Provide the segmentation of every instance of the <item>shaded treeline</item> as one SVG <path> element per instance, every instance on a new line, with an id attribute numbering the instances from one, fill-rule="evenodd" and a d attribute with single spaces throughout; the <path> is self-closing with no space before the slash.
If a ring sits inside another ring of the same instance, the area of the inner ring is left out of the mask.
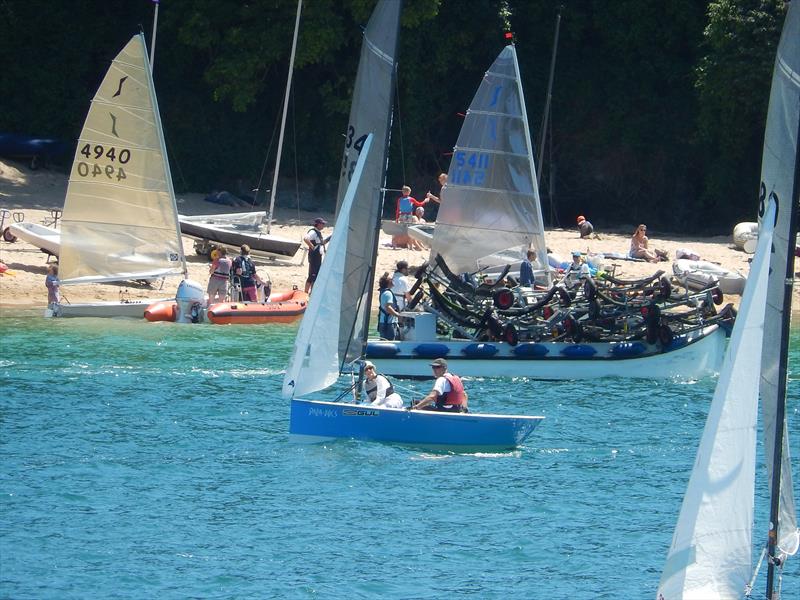
<path id="1" fill-rule="evenodd" d="M 785 8 L 782 0 L 586 0 L 567 2 L 524 0 L 406 0 L 403 15 L 397 101 L 393 131 L 388 188 L 410 184 L 419 196 L 434 185 L 436 173 L 446 170 L 462 119 L 483 74 L 502 48 L 507 23 L 515 33 L 534 145 L 539 143 L 556 14 L 561 4 L 561 30 L 542 183 L 544 220 L 572 227 L 576 214 L 585 214 L 599 227 L 646 222 L 660 230 L 728 233 L 736 222 L 755 219 L 762 139 L 773 59 Z M 177 190 L 251 192 L 262 178 L 258 201 L 264 203 L 271 180 L 296 8 L 296 0 L 161 0 L 154 75 Z M 0 76 L 0 130 L 76 140 L 90 101 L 113 56 L 141 27 L 150 43 L 154 7 L 148 0 L 0 0 L 0 49 L 4 58 Z M 304 198 L 304 209 L 331 208 L 363 29 L 376 0 L 304 0 L 281 175 L 313 184 L 314 199 Z M 294 191 L 281 189 L 283 201 Z"/>

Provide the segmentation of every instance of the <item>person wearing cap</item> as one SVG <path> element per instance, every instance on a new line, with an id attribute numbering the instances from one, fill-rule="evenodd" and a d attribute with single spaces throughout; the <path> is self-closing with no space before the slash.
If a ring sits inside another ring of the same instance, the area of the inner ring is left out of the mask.
<path id="1" fill-rule="evenodd" d="M 526 287 L 533 287 L 535 282 L 533 267 L 533 262 L 536 258 L 536 253 L 533 249 L 529 249 L 526 253 L 526 259 L 521 262 L 520 269 L 519 285 Z"/>
<path id="2" fill-rule="evenodd" d="M 412 409 L 421 410 L 431 410 L 464 413 L 468 412 L 468 395 L 464 389 L 463 383 L 459 377 L 448 372 L 446 359 L 438 358 L 432 361 L 430 365 L 436 378 L 433 388 L 422 400 L 412 406 Z"/>
<path id="3" fill-rule="evenodd" d="M 590 277 L 591 273 L 589 267 L 582 259 L 582 253 L 579 251 L 572 251 L 572 261 L 564 271 L 563 282 L 569 290 L 577 284 L 579 280 L 585 277 Z"/>
<path id="4" fill-rule="evenodd" d="M 258 297 L 256 283 L 265 284 L 257 274 L 255 265 L 250 254 L 250 246 L 244 243 L 240 248 L 240 255 L 233 260 L 232 271 L 234 276 L 234 282 L 238 282 L 241 288 L 241 298 L 243 301 L 258 302 Z"/>
<path id="5" fill-rule="evenodd" d="M 396 269 L 392 277 L 392 292 L 395 296 L 397 306 L 399 312 L 405 310 L 406 305 L 410 298 L 409 292 L 410 288 L 407 279 L 409 267 L 407 261 L 401 260 L 396 263 Z"/>
<path id="6" fill-rule="evenodd" d="M 594 230 L 592 225 L 583 215 L 577 216 L 577 223 L 580 233 L 580 238 L 586 238 L 590 237 Z"/>
<path id="7" fill-rule="evenodd" d="M 303 240 L 308 248 L 308 275 L 305 284 L 305 292 L 310 294 L 320 269 L 325 251 L 325 244 L 330 240 L 330 236 L 323 238 L 322 232 L 326 224 L 325 219 L 319 217 L 314 220 L 314 226 L 308 230 Z"/>
<path id="8" fill-rule="evenodd" d="M 403 408 L 403 401 L 399 394 L 395 392 L 392 385 L 385 376 L 378 374 L 374 364 L 369 361 L 364 361 L 364 368 L 365 378 L 364 385 L 364 391 L 370 404 L 377 406 L 382 406 L 390 408 Z"/>

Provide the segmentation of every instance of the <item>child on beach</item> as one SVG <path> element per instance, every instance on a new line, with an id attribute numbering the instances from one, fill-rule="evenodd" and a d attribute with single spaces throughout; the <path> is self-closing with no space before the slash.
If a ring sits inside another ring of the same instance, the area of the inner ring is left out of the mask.
<path id="1" fill-rule="evenodd" d="M 59 287 L 60 283 L 58 277 L 58 265 L 49 265 L 47 269 L 47 275 L 45 281 L 45 285 L 48 291 L 48 305 L 51 309 L 55 305 L 59 304 L 61 300 Z"/>

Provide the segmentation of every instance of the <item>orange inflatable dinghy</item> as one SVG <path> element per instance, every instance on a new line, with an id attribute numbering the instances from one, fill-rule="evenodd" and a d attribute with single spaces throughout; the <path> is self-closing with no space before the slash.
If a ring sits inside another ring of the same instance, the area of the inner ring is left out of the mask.
<path id="1" fill-rule="evenodd" d="M 174 322 L 177 315 L 177 302 L 174 300 L 167 300 L 154 303 L 150 305 L 145 309 L 144 316 L 146 320 L 153 322 L 163 321 Z"/>
<path id="2" fill-rule="evenodd" d="M 267 302 L 233 302 L 219 303 L 209 306 L 206 315 L 207 320 L 216 324 L 250 324 L 273 323 L 291 323 L 301 318 L 306 309 L 308 301 L 308 294 L 299 290 L 293 290 L 288 292 L 276 293 L 271 294 Z"/>

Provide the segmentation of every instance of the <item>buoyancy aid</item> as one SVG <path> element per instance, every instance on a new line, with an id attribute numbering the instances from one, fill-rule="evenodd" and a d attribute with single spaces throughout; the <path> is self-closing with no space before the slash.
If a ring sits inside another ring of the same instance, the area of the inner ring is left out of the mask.
<path id="1" fill-rule="evenodd" d="M 436 403 L 437 407 L 441 407 L 446 405 L 455 406 L 464 406 L 466 403 L 466 397 L 461 379 L 457 376 L 446 372 L 443 376 L 448 382 L 450 384 L 451 390 L 439 396 Z"/>
<path id="2" fill-rule="evenodd" d="M 232 260 L 227 257 L 218 259 L 216 267 L 212 275 L 217 278 L 227 279 L 229 278 L 232 266 Z"/>
<path id="3" fill-rule="evenodd" d="M 388 387 L 385 392 L 385 397 L 388 397 L 394 393 L 394 390 L 392 384 L 386 378 L 381 375 L 377 375 L 373 380 L 365 380 L 364 387 L 365 391 L 371 402 L 376 400 L 377 395 L 378 383 L 378 379 L 382 377 L 386 380 Z"/>

